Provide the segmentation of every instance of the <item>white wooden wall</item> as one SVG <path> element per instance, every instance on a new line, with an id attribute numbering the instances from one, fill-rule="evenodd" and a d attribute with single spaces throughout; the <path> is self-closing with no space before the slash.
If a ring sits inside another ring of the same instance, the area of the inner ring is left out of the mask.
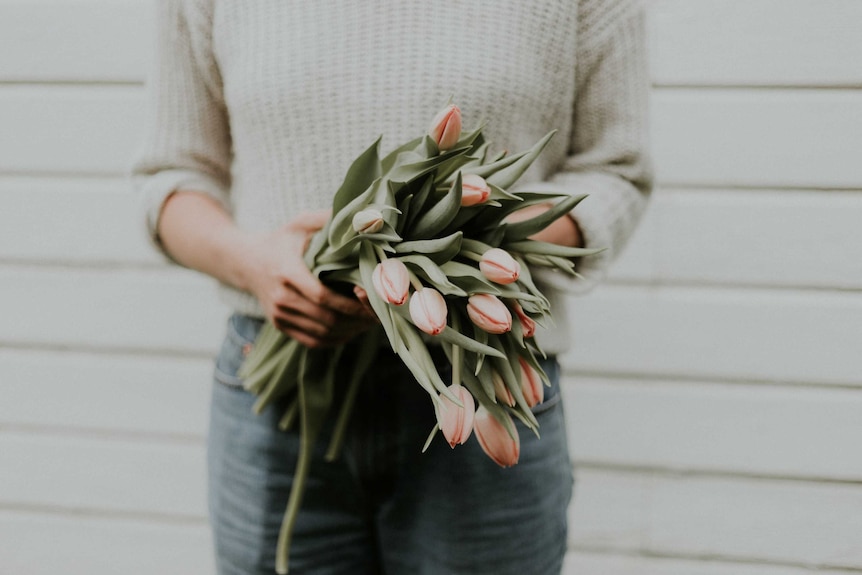
<path id="1" fill-rule="evenodd" d="M 660 184 L 647 217 L 606 285 L 576 303 L 571 319 L 577 333 L 576 350 L 565 360 L 567 406 L 578 481 L 566 575 L 801 575 L 812 570 L 833 575 L 862 571 L 862 160 L 862 1 L 858 0 L 654 0 L 651 17 L 654 150 Z M 213 572 L 204 496 L 204 452 L 210 361 L 226 316 L 209 282 L 183 270 L 167 268 L 149 252 L 141 233 L 136 200 L 123 176 L 140 140 L 152 21 L 149 0 L 0 0 L 0 573 L 14 575 L 73 574 L 205 574 Z"/>

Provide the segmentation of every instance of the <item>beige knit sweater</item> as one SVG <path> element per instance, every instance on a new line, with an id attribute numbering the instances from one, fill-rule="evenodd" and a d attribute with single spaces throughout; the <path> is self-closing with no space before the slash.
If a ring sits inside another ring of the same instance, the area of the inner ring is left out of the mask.
<path id="1" fill-rule="evenodd" d="M 164 200 L 177 189 L 199 190 L 221 201 L 242 229 L 264 231 L 276 228 L 301 211 L 327 207 L 352 159 L 382 134 L 384 152 L 424 132 L 431 118 L 452 97 L 462 110 L 466 130 L 486 121 L 486 135 L 499 150 L 524 150 L 552 129 L 560 131 L 519 184 L 519 188 L 591 194 L 573 212 L 589 247 L 611 248 L 601 255 L 582 260 L 579 270 L 586 280 L 574 281 L 544 273 L 558 317 L 565 318 L 564 300 L 557 289 L 580 290 L 596 282 L 628 238 L 645 205 L 651 181 L 646 145 L 647 78 L 643 10 L 635 0 L 158 0 L 157 58 L 150 78 L 151 98 L 149 132 L 132 172 L 145 204 L 147 227 L 156 247 L 158 219 Z M 263 315 L 253 296 L 221 285 L 223 300 L 238 312 Z M 569 343 L 563 320 L 552 333 L 540 336 L 547 350 L 562 351 Z"/>

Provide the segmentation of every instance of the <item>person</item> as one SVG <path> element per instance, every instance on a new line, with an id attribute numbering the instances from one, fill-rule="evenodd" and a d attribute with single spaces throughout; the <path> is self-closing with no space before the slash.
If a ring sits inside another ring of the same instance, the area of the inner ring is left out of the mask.
<path id="1" fill-rule="evenodd" d="M 601 279 L 613 256 L 625 244 L 646 203 L 651 184 L 645 121 L 648 89 L 643 8 L 636 0 L 315 1 L 159 0 L 148 134 L 132 171 L 153 244 L 172 261 L 218 279 L 222 298 L 233 312 L 216 363 L 208 438 L 209 508 L 219 574 L 273 573 L 277 533 L 290 489 L 298 445 L 297 433 L 278 430 L 278 408 L 255 415 L 237 371 L 265 320 L 307 347 L 327 347 L 361 336 L 375 321 L 360 299 L 329 290 L 308 272 L 301 257 L 310 235 L 324 224 L 333 194 L 353 158 L 382 134 L 384 152 L 424 132 L 431 117 L 453 96 L 463 113 L 466 128 L 484 121 L 486 136 L 498 150 L 524 150 L 553 128 L 559 132 L 519 184 L 522 189 L 590 195 L 570 213 L 542 232 L 540 240 L 610 249 L 578 262 L 579 280 L 541 274 L 558 317 L 566 318 L 564 293 L 587 289 Z M 419 451 L 435 421 L 431 402 L 394 353 L 381 353 L 362 387 L 341 458 L 331 463 L 323 461 L 327 429 L 323 431 L 293 538 L 290 573 L 339 574 L 559 574 L 566 549 L 566 514 L 573 486 L 556 357 L 569 346 L 566 320 L 537 336 L 550 357 L 542 364 L 554 383 L 536 410 L 542 439 L 522 430 L 520 464 L 503 470 L 485 456 L 474 438 L 453 450 L 437 439 L 424 454 Z M 442 377 L 447 381 L 445 358 L 437 352 Z"/>

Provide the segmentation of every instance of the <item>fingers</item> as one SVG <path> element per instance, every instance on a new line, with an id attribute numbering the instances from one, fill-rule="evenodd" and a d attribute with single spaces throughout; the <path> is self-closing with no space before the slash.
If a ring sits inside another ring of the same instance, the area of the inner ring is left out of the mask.
<path id="1" fill-rule="evenodd" d="M 372 306 L 368 297 L 367 291 L 359 285 L 354 286 L 354 293 L 359 301 L 370 315 L 373 315 L 376 321 L 379 322 L 379 318 L 377 318 Z"/>
<path id="2" fill-rule="evenodd" d="M 307 347 L 314 348 L 329 347 L 346 343 L 360 334 L 371 328 L 374 324 L 374 320 L 359 318 L 340 318 L 331 326 L 325 326 L 311 318 L 292 312 L 281 311 L 272 319 L 275 326 L 281 331 Z"/>
<path id="3" fill-rule="evenodd" d="M 331 213 L 331 209 L 324 209 L 304 212 L 289 222 L 286 227 L 292 231 L 298 231 L 308 233 L 314 232 L 324 227 L 329 218 Z"/>
<path id="4" fill-rule="evenodd" d="M 357 299 L 348 297 L 337 293 L 323 285 L 315 276 L 306 270 L 298 270 L 290 279 L 292 286 L 306 299 L 317 306 L 328 309 L 347 316 L 369 316 L 369 310 Z"/>

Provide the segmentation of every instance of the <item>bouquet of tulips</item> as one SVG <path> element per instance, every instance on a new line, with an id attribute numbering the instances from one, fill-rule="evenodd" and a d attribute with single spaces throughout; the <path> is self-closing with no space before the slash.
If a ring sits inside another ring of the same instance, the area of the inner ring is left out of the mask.
<path id="1" fill-rule="evenodd" d="M 438 420 L 425 445 L 426 449 L 439 429 L 452 447 L 465 442 L 474 430 L 482 448 L 499 466 L 512 466 L 519 460 L 519 439 L 513 416 L 537 433 L 538 424 L 530 408 L 543 400 L 543 385 L 549 383 L 535 356 L 543 354 L 533 338 L 537 327 L 551 320 L 548 301 L 532 280 L 529 266 L 550 267 L 575 276 L 573 259 L 596 252 L 530 240 L 531 236 L 571 210 L 584 196 L 507 191 L 535 160 L 554 133 L 547 134 L 529 150 L 511 155 L 493 153 L 480 128 L 463 134 L 460 109 L 450 104 L 434 118 L 428 133 L 379 158 L 379 139 L 353 162 L 335 196 L 329 221 L 311 240 L 304 257 L 308 266 L 327 286 L 363 287 L 380 324 L 375 334 L 335 348 L 310 350 L 266 323 L 241 370 L 246 388 L 257 395 L 257 412 L 278 398 L 288 406 L 279 425 L 286 430 L 299 421 L 301 446 L 294 482 L 278 542 L 277 571 L 286 574 L 289 539 L 301 500 L 316 437 L 334 404 L 335 380 L 347 382 L 326 458 L 337 458 L 360 382 L 379 350 L 388 342 L 430 397 Z M 452 381 L 444 382 L 438 372 L 427 347 L 441 345 L 452 366 Z M 513 212 L 535 204 L 553 204 L 540 215 L 515 223 L 505 221 Z"/>

